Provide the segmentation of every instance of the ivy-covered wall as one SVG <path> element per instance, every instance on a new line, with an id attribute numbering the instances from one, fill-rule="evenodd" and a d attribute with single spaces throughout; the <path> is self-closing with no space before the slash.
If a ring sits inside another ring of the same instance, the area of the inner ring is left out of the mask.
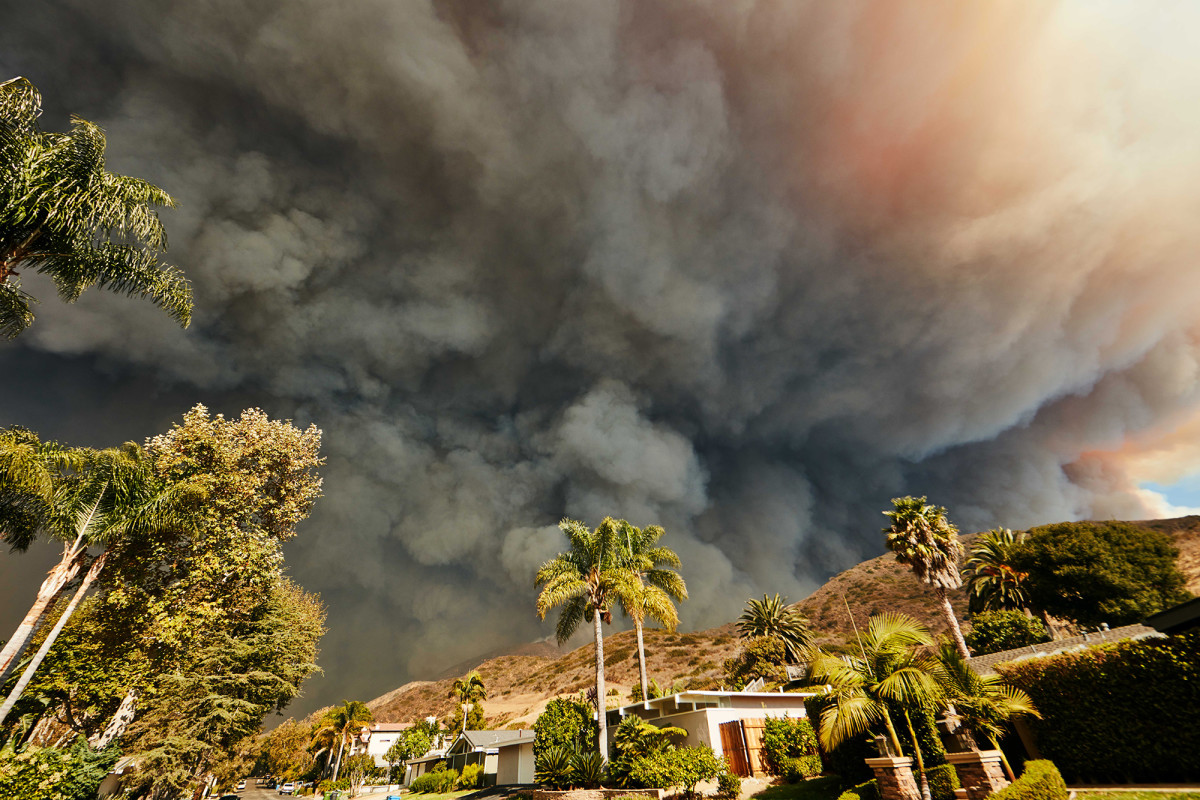
<path id="1" fill-rule="evenodd" d="M 1054 762 L 1068 782 L 1173 782 L 1200 781 L 1200 631 L 1178 636 L 1126 642 L 996 666 L 1005 679 L 1029 693 L 1044 719 L 1030 721 L 1041 754 Z"/>

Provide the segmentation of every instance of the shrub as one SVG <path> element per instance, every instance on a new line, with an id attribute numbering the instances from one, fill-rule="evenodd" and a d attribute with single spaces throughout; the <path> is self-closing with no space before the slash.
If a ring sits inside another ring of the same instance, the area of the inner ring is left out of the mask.
<path id="1" fill-rule="evenodd" d="M 575 752 L 585 752 L 597 749 L 598 728 L 593 716 L 593 706 L 589 703 L 580 699 L 556 698 L 548 703 L 545 710 L 534 723 L 535 738 L 533 748 L 536 763 L 540 760 L 544 752 L 553 747 L 566 747 Z"/>
<path id="2" fill-rule="evenodd" d="M 844 791 L 838 798 L 838 800 L 880 800 L 880 797 L 876 780 L 872 779 Z"/>
<path id="3" fill-rule="evenodd" d="M 1050 637 L 1041 621 L 1027 616 L 1021 611 L 1014 610 L 985 611 L 971 616 L 972 630 L 966 636 L 966 642 L 975 655 L 983 655 L 1049 641 Z"/>
<path id="4" fill-rule="evenodd" d="M 443 768 L 423 775 L 412 781 L 409 789 L 414 793 L 447 793 L 454 789 L 459 776 L 456 770 Z"/>
<path id="5" fill-rule="evenodd" d="M 585 753 L 575 754 L 571 763 L 571 769 L 572 785 L 587 789 L 594 789 L 599 787 L 605 778 L 605 763 L 598 750 Z"/>
<path id="6" fill-rule="evenodd" d="M 717 790 L 717 796 L 723 798 L 738 798 L 741 792 L 741 780 L 739 776 L 730 771 L 726 768 L 718 777 Z"/>
<path id="7" fill-rule="evenodd" d="M 29 745 L 18 754 L 7 748 L 0 750 L 0 797 L 22 798 L 22 800 L 87 800 L 95 797 L 100 784 L 121 754 L 115 746 L 93 752 L 82 736 L 68 748 L 41 748 Z"/>
<path id="8" fill-rule="evenodd" d="M 955 796 L 954 791 L 962 786 L 956 771 L 952 764 L 944 764 L 926 770 L 926 777 L 933 800 L 954 800 Z"/>
<path id="9" fill-rule="evenodd" d="M 337 780 L 327 779 L 323 780 L 319 783 L 317 788 L 323 792 L 330 792 L 336 790 L 349 790 L 351 787 L 350 779 L 344 777 Z"/>
<path id="10" fill-rule="evenodd" d="M 458 780 L 458 787 L 464 789 L 475 789 L 482 788 L 484 777 L 484 767 L 480 764 L 471 764 L 464 766 L 461 775 Z"/>
<path id="11" fill-rule="evenodd" d="M 544 750 L 535 760 L 535 780 L 539 783 L 558 789 L 566 788 L 570 785 L 573 775 L 573 759 L 575 752 L 571 747 L 560 745 L 554 745 Z"/>
<path id="12" fill-rule="evenodd" d="M 1023 774 L 1012 784 L 991 796 L 988 800 L 1067 800 L 1068 792 L 1064 779 L 1052 761 L 1047 760 L 1027 761 Z"/>
<path id="13" fill-rule="evenodd" d="M 996 666 L 1006 681 L 1028 693 L 1043 717 L 1027 721 L 1037 737 L 1038 748 L 1071 782 L 1186 782 L 1200 779 L 1200 677 L 1200 631 L 1171 637 L 1125 642 Z"/>
<path id="14" fill-rule="evenodd" d="M 768 767 L 773 774 L 783 776 L 791 783 L 820 773 L 822 769 L 816 733 L 806 718 L 775 718 L 769 717 L 764 720 L 764 728 L 762 744 Z"/>
<path id="15" fill-rule="evenodd" d="M 654 753 L 636 760 L 632 763 L 630 772 L 633 779 L 644 787 L 668 789 L 682 786 L 689 795 L 695 794 L 695 786 L 701 781 L 714 779 L 721 773 L 723 765 L 708 746 L 701 746 Z"/>

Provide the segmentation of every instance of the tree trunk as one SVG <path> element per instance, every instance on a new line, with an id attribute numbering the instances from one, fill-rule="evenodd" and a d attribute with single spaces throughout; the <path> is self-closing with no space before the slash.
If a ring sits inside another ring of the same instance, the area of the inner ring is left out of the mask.
<path id="1" fill-rule="evenodd" d="M 136 689 L 129 689 L 110 722 L 100 736 L 89 742 L 94 749 L 98 750 L 103 749 L 123 733 L 125 729 L 135 716 L 138 693 Z"/>
<path id="2" fill-rule="evenodd" d="M 340 741 L 332 779 L 333 781 L 337 781 L 340 768 L 340 764 L 345 743 L 345 731 L 343 731 L 340 738 Z"/>
<path id="3" fill-rule="evenodd" d="M 891 737 L 893 745 L 898 756 L 903 756 L 903 751 L 888 710 L 884 705 L 883 713 L 887 728 Z"/>
<path id="4" fill-rule="evenodd" d="M 2 723 L 23 692 L 59 634 L 68 621 L 77 606 L 89 589 L 103 567 L 107 553 L 98 556 L 83 579 L 66 608 L 25 670 L 7 699 L 0 708 L 0 723 Z"/>
<path id="5" fill-rule="evenodd" d="M 935 588 L 942 611 L 949 624 L 953 640 L 964 659 L 971 659 L 971 654 L 966 644 L 957 619 L 950 601 L 947 589 L 939 586 Z"/>
<path id="6" fill-rule="evenodd" d="M 596 671 L 597 708 L 598 734 L 598 748 L 603 762 L 607 762 L 608 756 L 606 714 L 606 706 L 602 622 L 601 611 L 597 606 L 594 610 L 594 624 Z"/>
<path id="7" fill-rule="evenodd" d="M 648 687 L 648 677 L 646 665 L 644 640 L 643 637 L 643 627 L 641 619 L 635 619 L 635 623 L 641 687 L 643 701 L 649 700 Z"/>
<path id="8" fill-rule="evenodd" d="M 79 573 L 80 563 L 78 559 L 79 551 L 77 547 L 65 548 L 61 561 L 49 571 L 48 576 L 41 585 L 36 600 L 10 639 L 0 651 L 0 685 L 6 682 L 27 645 L 40 626 L 48 610 L 61 594 L 64 588 Z"/>
<path id="9" fill-rule="evenodd" d="M 905 719 L 913 745 L 915 758 L 916 758 L 920 780 L 920 788 L 923 800 L 932 800 L 923 761 L 923 757 L 921 749 L 907 709 L 904 712 Z"/>

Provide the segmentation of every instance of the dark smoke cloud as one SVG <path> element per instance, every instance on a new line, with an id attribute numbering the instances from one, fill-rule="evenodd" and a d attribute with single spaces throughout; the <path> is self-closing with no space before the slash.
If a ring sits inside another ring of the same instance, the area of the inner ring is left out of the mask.
<path id="1" fill-rule="evenodd" d="M 1149 451 L 1197 412 L 1200 152 L 1195 145 L 1200 69 L 1186 32 L 1195 29 L 1190 8 L 1107 3 L 1001 4 L 691 0 L 540 2 L 73 2 L 3 3 L 0 73 L 28 75 L 45 93 L 49 127 L 76 113 L 106 126 L 111 168 L 154 179 L 181 202 L 168 216 L 172 257 L 194 280 L 198 307 L 192 330 L 179 331 L 149 305 L 93 293 L 72 307 L 45 301 L 34 329 L 0 351 L 0 417 L 73 441 L 101 444 L 157 433 L 196 400 L 230 413 L 250 403 L 326 430 L 327 495 L 287 554 L 294 576 L 329 602 L 331 629 L 306 706 L 376 693 L 501 645 L 548 634 L 532 614 L 532 569 L 561 545 L 554 524 L 564 514 L 596 522 L 606 513 L 665 526 L 682 557 L 693 598 L 681 610 L 688 627 L 728 621 L 752 593 L 803 595 L 833 571 L 881 550 L 879 512 L 896 493 L 930 493 L 966 529 L 1092 516 L 1139 516 L 1155 511 L 1119 452 L 1136 438 Z"/>

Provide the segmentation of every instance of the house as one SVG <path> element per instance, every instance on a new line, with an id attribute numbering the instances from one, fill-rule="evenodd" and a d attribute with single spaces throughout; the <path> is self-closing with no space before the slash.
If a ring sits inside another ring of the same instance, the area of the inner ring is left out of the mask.
<path id="1" fill-rule="evenodd" d="M 1200 596 L 1148 617 L 1145 621 L 1146 625 L 1153 628 L 1161 633 L 1173 635 L 1200 628 Z"/>
<path id="2" fill-rule="evenodd" d="M 465 730 L 455 741 L 446 752 L 444 756 L 448 767 L 455 770 L 461 774 L 464 768 L 471 764 L 481 764 L 484 769 L 484 786 L 497 785 L 499 765 L 500 746 L 509 743 L 518 743 L 517 751 L 509 756 L 510 763 L 509 772 L 519 773 L 520 742 L 527 741 L 529 745 L 529 753 L 532 757 L 533 730 L 505 730 L 481 731 Z M 512 759 L 516 760 L 517 769 L 513 770 Z"/>
<path id="3" fill-rule="evenodd" d="M 726 756 L 735 772 L 744 776 L 765 774 L 765 765 L 761 750 L 762 721 L 769 717 L 806 717 L 805 700 L 816 693 L 708 691 L 688 691 L 665 697 L 656 698 L 607 711 L 607 723 L 613 728 L 626 716 L 636 716 L 659 727 L 675 726 L 687 730 L 687 737 L 681 744 L 685 746 L 709 745 L 718 757 Z"/>
<path id="4" fill-rule="evenodd" d="M 529 730 L 516 731 L 520 736 L 500 742 L 497 746 L 498 752 L 496 785 L 534 784 L 535 763 L 533 745 L 536 732 Z"/>
<path id="5" fill-rule="evenodd" d="M 355 755 L 364 752 L 373 757 L 377 767 L 386 769 L 388 765 L 385 756 L 387 752 L 397 740 L 401 732 L 413 727 L 414 723 L 374 723 L 369 726 L 365 726 L 360 730 L 360 734 L 353 741 L 349 755 Z"/>
<path id="6" fill-rule="evenodd" d="M 402 784 L 407 787 L 417 778 L 434 770 L 438 762 L 443 761 L 446 757 L 445 751 L 441 749 L 434 749 L 420 758 L 412 759 L 406 762 L 405 775 Z"/>

